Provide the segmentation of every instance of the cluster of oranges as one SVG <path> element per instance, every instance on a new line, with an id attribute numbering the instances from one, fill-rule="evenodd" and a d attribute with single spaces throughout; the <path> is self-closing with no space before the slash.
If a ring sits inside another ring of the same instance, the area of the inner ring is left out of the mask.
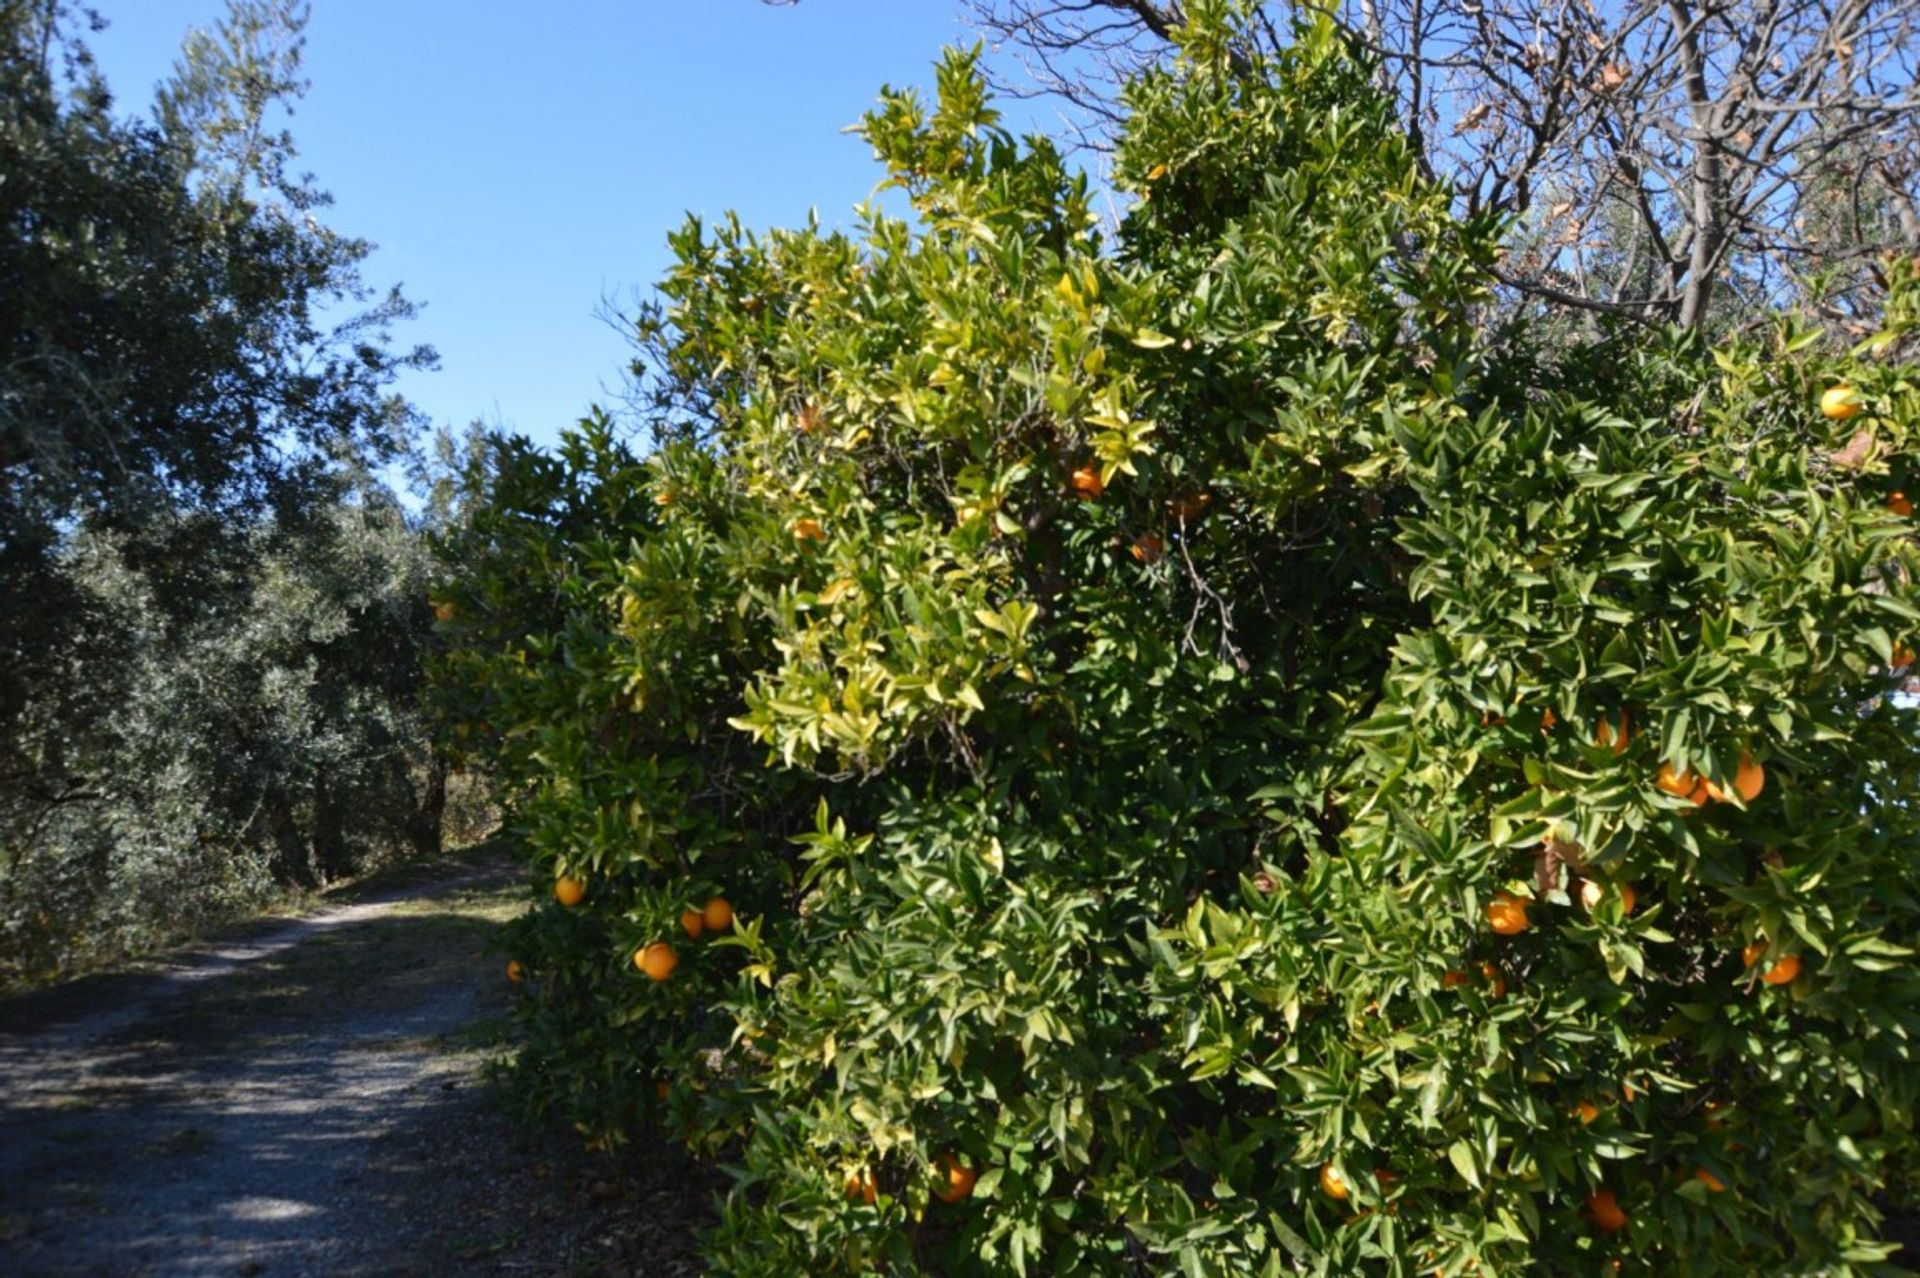
<path id="1" fill-rule="evenodd" d="M 734 915 L 730 904 L 724 897 L 714 897 L 698 909 L 689 908 L 680 915 L 680 923 L 690 939 L 698 939 L 704 931 L 723 931 L 731 926 Z M 654 981 L 666 981 L 678 967 L 678 954 L 667 941 L 657 940 L 636 949 L 633 958 L 634 965 Z M 570 908 L 579 904 L 586 896 L 586 884 L 582 879 L 564 874 L 555 879 L 554 898 L 563 906 Z M 508 980 L 518 982 L 524 979 L 526 969 L 517 959 L 508 964 Z"/>
<path id="2" fill-rule="evenodd" d="M 725 898 L 716 897 L 709 900 L 699 909 L 687 909 L 680 915 L 680 923 L 690 939 L 698 939 L 704 931 L 722 931 L 731 926 L 734 917 L 731 905 Z M 679 959 L 672 945 L 662 939 L 647 943 L 634 952 L 634 965 L 654 982 L 667 980 L 677 968 Z"/>
<path id="3" fill-rule="evenodd" d="M 1705 777 L 1684 768 L 1675 769 L 1670 762 L 1664 762 L 1656 779 L 1656 788 L 1665 793 L 1688 800 L 1691 809 L 1698 808 L 1710 801 L 1727 802 L 1728 791 Z M 1761 793 L 1765 783 L 1765 768 L 1748 753 L 1743 754 L 1731 784 L 1731 791 L 1738 794 L 1743 802 L 1752 802 Z"/>
<path id="4" fill-rule="evenodd" d="M 1098 467 L 1090 463 L 1076 468 L 1070 473 L 1067 486 L 1077 499 L 1089 502 L 1100 499 L 1106 488 Z M 1168 511 L 1174 519 L 1183 523 L 1196 521 L 1203 517 L 1212 503 L 1212 495 L 1204 492 L 1179 498 L 1169 502 Z M 1162 537 L 1152 533 L 1143 533 L 1132 540 L 1128 550 L 1135 560 L 1151 567 L 1165 556 L 1166 546 Z"/>
<path id="5" fill-rule="evenodd" d="M 944 1153 L 936 1158 L 933 1170 L 934 1180 L 932 1195 L 947 1205 L 956 1204 L 972 1196 L 977 1180 L 977 1172 L 952 1153 Z M 870 1170 L 863 1169 L 847 1178 L 844 1189 L 849 1200 L 871 1206 L 876 1202 L 878 1190 L 876 1179 Z"/>

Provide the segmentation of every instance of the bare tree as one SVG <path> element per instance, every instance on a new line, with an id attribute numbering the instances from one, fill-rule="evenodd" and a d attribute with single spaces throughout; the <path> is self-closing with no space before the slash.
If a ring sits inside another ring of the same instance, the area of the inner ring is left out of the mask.
<path id="1" fill-rule="evenodd" d="M 1381 85 L 1395 96 L 1429 175 L 1452 186 L 1463 213 L 1490 211 L 1516 219 L 1516 248 L 1501 269 L 1517 296 L 1648 320 L 1701 326 L 1718 303 L 1765 302 L 1819 270 L 1838 267 L 1821 299 L 1844 324 L 1856 289 L 1873 289 L 1872 258 L 1891 249 L 1920 249 L 1920 86 L 1916 86 L 1920 0 L 1325 0 L 1337 22 L 1379 59 Z M 1124 78 L 1169 55 L 1171 35 L 1186 16 L 1182 0 L 966 0 L 979 26 L 1021 69 L 999 87 L 1014 94 L 1052 96 L 1069 105 L 1089 146 L 1103 145 L 1119 118 L 1117 91 Z M 1268 52 L 1287 41 L 1290 27 L 1278 3 L 1257 8 L 1248 38 Z"/>

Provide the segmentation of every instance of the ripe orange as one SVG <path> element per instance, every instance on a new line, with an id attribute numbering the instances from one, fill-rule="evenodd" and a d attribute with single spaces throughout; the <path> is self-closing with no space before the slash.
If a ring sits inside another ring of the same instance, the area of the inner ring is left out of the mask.
<path id="1" fill-rule="evenodd" d="M 1579 891 L 1579 898 L 1585 908 L 1590 912 L 1596 909 L 1605 898 L 1608 889 L 1596 880 L 1589 879 L 1582 881 Z M 1619 884 L 1613 890 L 1617 892 L 1621 903 L 1623 916 L 1631 916 L 1637 903 L 1636 893 L 1630 884 Z"/>
<path id="2" fill-rule="evenodd" d="M 1901 491 L 1891 493 L 1886 503 L 1887 510 L 1900 517 L 1911 517 L 1915 511 L 1912 501 Z"/>
<path id="3" fill-rule="evenodd" d="M 1790 984 L 1796 979 L 1800 971 L 1801 963 L 1797 955 L 1788 954 L 1777 959 L 1763 975 L 1763 982 L 1769 985 L 1778 986 Z"/>
<path id="4" fill-rule="evenodd" d="M 1627 1213 L 1621 1208 L 1613 1191 L 1599 1188 L 1589 1195 L 1587 1202 L 1587 1216 L 1597 1229 L 1607 1233 L 1616 1232 L 1625 1227 L 1628 1221 Z"/>
<path id="5" fill-rule="evenodd" d="M 680 915 L 680 923 L 690 939 L 697 939 L 701 935 L 704 925 L 704 917 L 702 911 L 693 909 L 686 909 Z"/>
<path id="6" fill-rule="evenodd" d="M 1094 500 L 1100 497 L 1104 490 L 1104 484 L 1097 469 L 1090 467 L 1083 467 L 1073 470 L 1070 479 L 1070 487 L 1082 500 Z"/>
<path id="7" fill-rule="evenodd" d="M 1154 534 L 1144 534 L 1133 541 L 1130 554 L 1138 561 L 1148 565 L 1156 564 L 1164 555 L 1164 543 Z"/>
<path id="8" fill-rule="evenodd" d="M 433 608 L 436 620 L 440 622 L 449 622 L 457 616 L 457 605 L 449 601 L 440 601 L 433 604 Z"/>
<path id="9" fill-rule="evenodd" d="M 1695 793 L 1702 785 L 1701 779 L 1687 769 L 1675 770 L 1671 762 L 1663 762 L 1656 780 L 1656 787 L 1667 794 L 1679 797 L 1687 797 Z"/>
<path id="10" fill-rule="evenodd" d="M 1324 1194 L 1337 1201 L 1343 1201 L 1349 1199 L 1350 1191 L 1348 1184 L 1332 1162 L 1324 1163 L 1319 1174 L 1319 1183 Z"/>
<path id="11" fill-rule="evenodd" d="M 634 953 L 634 964 L 652 980 L 658 982 L 664 981 L 672 975 L 678 964 L 677 954 L 670 945 L 663 941 L 656 941 L 642 947 Z"/>
<path id="12" fill-rule="evenodd" d="M 1847 421 L 1863 412 L 1864 406 L 1854 389 L 1849 384 L 1841 383 L 1827 389 L 1820 398 L 1820 410 L 1828 420 Z"/>
<path id="13" fill-rule="evenodd" d="M 795 538 L 803 542 L 815 540 L 823 540 L 826 535 L 825 530 L 819 522 L 811 518 L 801 518 L 794 523 L 792 531 Z"/>
<path id="14" fill-rule="evenodd" d="M 1189 522 L 1195 521 L 1204 515 L 1212 502 L 1211 493 L 1202 493 L 1177 499 L 1169 503 L 1169 511 L 1178 520 Z"/>
<path id="15" fill-rule="evenodd" d="M 1497 965 L 1489 961 L 1482 964 L 1481 971 L 1484 978 L 1488 981 L 1491 995 L 1496 998 L 1503 997 L 1507 990 L 1507 985 L 1503 975 Z"/>
<path id="16" fill-rule="evenodd" d="M 1528 930 L 1530 924 L 1527 914 L 1528 902 L 1502 890 L 1485 907 L 1486 917 L 1491 930 L 1501 936 L 1513 936 Z"/>
<path id="17" fill-rule="evenodd" d="M 670 489 L 661 489 L 654 497 L 655 503 L 662 508 L 671 507 L 675 501 L 675 493 Z"/>
<path id="18" fill-rule="evenodd" d="M 937 1183 L 933 1193 L 940 1201 L 950 1204 L 959 1202 L 970 1196 L 973 1191 L 977 1177 L 975 1171 L 961 1162 L 955 1155 L 943 1154 L 936 1159 L 935 1170 Z"/>
<path id="19" fill-rule="evenodd" d="M 1600 1114 L 1600 1108 L 1589 1100 L 1582 1099 L 1575 1105 L 1575 1111 L 1583 1124 L 1591 1124 Z"/>
<path id="20" fill-rule="evenodd" d="M 1768 947 L 1767 942 L 1761 941 L 1745 945 L 1742 951 L 1743 967 L 1750 969 L 1763 957 Z"/>
<path id="21" fill-rule="evenodd" d="M 1763 765 L 1754 760 L 1750 753 L 1743 753 L 1741 761 L 1737 769 L 1733 785 L 1735 792 L 1739 793 L 1743 801 L 1751 803 L 1761 792 L 1765 783 L 1765 771 Z"/>
<path id="22" fill-rule="evenodd" d="M 1891 648 L 1890 664 L 1892 668 L 1898 669 L 1912 666 L 1915 661 L 1915 655 L 1912 649 L 1903 643 L 1895 643 Z"/>
<path id="23" fill-rule="evenodd" d="M 732 907 L 725 898 L 716 897 L 706 903 L 702 911 L 702 919 L 707 929 L 716 932 L 725 931 L 731 926 L 734 916 Z"/>
<path id="24" fill-rule="evenodd" d="M 1552 730 L 1558 723 L 1557 716 L 1550 706 L 1542 715 L 1541 726 L 1542 731 Z"/>
<path id="25" fill-rule="evenodd" d="M 874 1205 L 877 1197 L 877 1185 L 870 1172 L 864 1170 L 849 1177 L 846 1182 L 846 1194 L 849 1199 L 862 1202 L 867 1205 Z"/>
<path id="26" fill-rule="evenodd" d="M 1725 1184 L 1704 1168 L 1695 1168 L 1694 1178 L 1705 1184 L 1709 1191 L 1716 1194 L 1725 1192 L 1726 1188 Z"/>
<path id="27" fill-rule="evenodd" d="M 1617 724 L 1610 718 L 1603 718 L 1597 727 L 1595 741 L 1600 748 L 1610 748 L 1617 754 L 1624 753 L 1629 746 L 1631 737 L 1629 715 L 1623 711 L 1619 716 Z"/>
<path id="28" fill-rule="evenodd" d="M 525 975 L 525 968 L 519 960 L 510 960 L 506 965 L 506 975 L 509 982 L 518 983 L 523 982 Z"/>
<path id="29" fill-rule="evenodd" d="M 1470 979 L 1467 973 L 1454 970 L 1449 970 L 1443 974 L 1442 982 L 1443 988 L 1451 989 L 1463 987 L 1468 984 Z"/>
<path id="30" fill-rule="evenodd" d="M 554 894 L 557 901 L 568 908 L 576 905 L 584 898 L 586 888 L 583 880 L 567 876 L 563 876 L 556 879 L 554 887 Z"/>

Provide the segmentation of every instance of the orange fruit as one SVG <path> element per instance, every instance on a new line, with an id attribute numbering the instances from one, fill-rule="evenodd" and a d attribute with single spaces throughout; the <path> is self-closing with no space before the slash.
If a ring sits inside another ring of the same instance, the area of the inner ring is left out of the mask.
<path id="1" fill-rule="evenodd" d="M 654 496 L 655 503 L 662 508 L 671 507 L 675 501 L 675 493 L 670 489 L 663 489 Z"/>
<path id="2" fill-rule="evenodd" d="M 1830 420 L 1841 421 L 1850 420 L 1861 413 L 1865 407 L 1850 384 L 1841 383 L 1827 389 L 1821 396 L 1820 409 L 1823 415 Z"/>
<path id="3" fill-rule="evenodd" d="M 1897 669 L 1912 666 L 1915 661 L 1915 655 L 1912 649 L 1902 643 L 1895 643 L 1891 648 L 1890 666 Z"/>
<path id="4" fill-rule="evenodd" d="M 1915 511 L 1912 501 L 1901 491 L 1891 493 L 1886 503 L 1887 510 L 1900 517 L 1911 517 Z"/>
<path id="5" fill-rule="evenodd" d="M 1587 1216 L 1597 1229 L 1607 1233 L 1616 1232 L 1625 1227 L 1628 1221 L 1627 1213 L 1620 1207 L 1613 1191 L 1599 1188 L 1589 1195 L 1587 1202 Z"/>
<path id="6" fill-rule="evenodd" d="M 1765 953 L 1768 947 L 1767 942 L 1761 941 L 1744 946 L 1742 952 L 1743 966 L 1749 969 L 1755 965 Z"/>
<path id="7" fill-rule="evenodd" d="M 1468 984 L 1470 979 L 1466 972 L 1450 970 L 1444 973 L 1442 980 L 1443 988 L 1451 989 L 1463 987 Z"/>
<path id="8" fill-rule="evenodd" d="M 1763 982 L 1769 985 L 1778 986 L 1790 984 L 1796 979 L 1800 971 L 1801 964 L 1798 955 L 1787 954 L 1777 959 L 1764 974 L 1762 978 Z"/>
<path id="9" fill-rule="evenodd" d="M 1154 534 L 1145 534 L 1135 539 L 1131 547 L 1131 554 L 1138 561 L 1148 565 L 1156 564 L 1164 555 L 1164 543 Z"/>
<path id="10" fill-rule="evenodd" d="M 701 935 L 704 925 L 703 911 L 692 909 L 686 909 L 680 915 L 678 920 L 690 939 L 696 939 Z"/>
<path id="11" fill-rule="evenodd" d="M 1503 997 L 1507 990 L 1507 985 L 1503 975 L 1497 965 L 1489 961 L 1482 964 L 1481 969 L 1482 975 L 1489 983 L 1491 995 L 1496 998 Z"/>
<path id="12" fill-rule="evenodd" d="M 672 975 L 678 964 L 677 954 L 670 945 L 663 941 L 656 941 L 643 946 L 634 953 L 635 966 L 652 980 L 658 982 L 664 981 Z"/>
<path id="13" fill-rule="evenodd" d="M 792 527 L 792 531 L 795 538 L 803 542 L 815 540 L 823 540 L 826 535 L 825 530 L 819 522 L 811 518 L 803 518 L 796 521 Z"/>
<path id="14" fill-rule="evenodd" d="M 1610 748 L 1617 754 L 1624 753 L 1628 748 L 1631 737 L 1629 715 L 1623 711 L 1618 718 L 1617 725 L 1611 718 L 1603 718 L 1597 727 L 1595 741 L 1600 748 Z"/>
<path id="15" fill-rule="evenodd" d="M 702 919 L 707 929 L 716 932 L 725 931 L 731 926 L 734 916 L 733 910 L 726 898 L 716 897 L 706 903 L 702 911 Z"/>
<path id="16" fill-rule="evenodd" d="M 1625 1079 L 1622 1083 L 1622 1095 L 1625 1101 L 1630 1104 L 1636 1099 L 1638 1093 L 1631 1079 Z"/>
<path id="17" fill-rule="evenodd" d="M 1591 913 L 1605 899 L 1608 889 L 1596 880 L 1582 880 L 1579 892 L 1579 898 L 1584 907 Z M 1621 902 L 1623 916 L 1631 916 L 1637 903 L 1636 893 L 1630 884 L 1620 884 L 1613 889 L 1618 895 Z"/>
<path id="18" fill-rule="evenodd" d="M 1091 467 L 1083 467 L 1073 470 L 1070 479 L 1070 487 L 1082 500 L 1093 500 L 1099 498 L 1104 490 L 1104 484 L 1098 471 Z"/>
<path id="19" fill-rule="evenodd" d="M 1745 802 L 1751 802 L 1761 793 L 1765 783 L 1765 771 L 1763 766 L 1752 758 L 1751 753 L 1744 753 L 1736 771 L 1733 787 Z"/>
<path id="20" fill-rule="evenodd" d="M 1322 1165 L 1319 1174 L 1319 1183 L 1324 1194 L 1337 1201 L 1344 1201 L 1350 1197 L 1349 1185 L 1331 1161 Z"/>
<path id="21" fill-rule="evenodd" d="M 935 1169 L 937 1182 L 933 1195 L 945 1203 L 957 1203 L 969 1197 L 973 1191 L 977 1177 L 975 1171 L 961 1162 L 953 1154 L 943 1154 L 936 1160 Z"/>
<path id="22" fill-rule="evenodd" d="M 554 894 L 557 901 L 568 908 L 576 905 L 584 898 L 586 888 L 583 880 L 573 877 L 563 876 L 556 879 L 554 887 Z"/>
<path id="23" fill-rule="evenodd" d="M 1583 1124 L 1591 1124 L 1599 1115 L 1600 1111 L 1599 1107 L 1589 1100 L 1582 1099 L 1575 1105 L 1575 1112 Z"/>
<path id="24" fill-rule="evenodd" d="M 1527 916 L 1527 902 L 1503 890 L 1495 895 L 1485 908 L 1486 917 L 1491 930 L 1501 936 L 1513 936 L 1528 930 L 1530 923 Z"/>
<path id="25" fill-rule="evenodd" d="M 433 608 L 436 620 L 442 622 L 449 622 L 457 616 L 457 605 L 449 601 L 440 601 L 433 604 Z"/>
<path id="26" fill-rule="evenodd" d="M 1190 522 L 1201 518 L 1206 512 L 1212 501 L 1211 493 L 1202 493 L 1177 499 L 1169 503 L 1169 511 L 1178 520 Z"/>
<path id="27" fill-rule="evenodd" d="M 848 1178 L 846 1182 L 846 1194 L 849 1199 L 862 1202 L 867 1205 L 872 1205 L 876 1202 L 877 1192 L 877 1185 L 871 1173 L 864 1170 Z"/>
<path id="28" fill-rule="evenodd" d="M 1656 787 L 1663 792 L 1678 797 L 1687 797 L 1695 793 L 1702 785 L 1701 779 L 1687 769 L 1675 770 L 1671 762 L 1663 762 L 1656 780 Z"/>
<path id="29" fill-rule="evenodd" d="M 669 1098 L 671 1091 L 671 1084 L 666 1080 L 658 1080 L 656 1083 L 656 1096 L 663 1101 Z"/>
<path id="30" fill-rule="evenodd" d="M 1709 1191 L 1716 1194 L 1725 1192 L 1726 1188 L 1725 1184 L 1704 1168 L 1695 1168 L 1694 1178 L 1705 1184 Z"/>
<path id="31" fill-rule="evenodd" d="M 1542 731 L 1552 730 L 1558 723 L 1557 716 L 1550 706 L 1542 715 L 1541 724 Z"/>
<path id="32" fill-rule="evenodd" d="M 510 982 L 519 983 L 523 981 L 525 976 L 525 968 L 519 960 L 510 960 L 506 965 L 506 977 Z"/>

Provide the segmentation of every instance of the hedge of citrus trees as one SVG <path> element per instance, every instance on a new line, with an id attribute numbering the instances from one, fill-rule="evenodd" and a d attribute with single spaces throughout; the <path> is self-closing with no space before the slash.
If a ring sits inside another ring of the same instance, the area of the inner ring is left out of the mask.
<path id="1" fill-rule="evenodd" d="M 683 1142 L 730 1168 L 730 1189 L 708 1245 L 717 1272 L 741 1274 L 1866 1274 L 1890 1272 L 1887 1218 L 1909 1195 L 1916 1158 L 1916 731 L 1900 694 L 1920 636 L 1911 509 L 1920 396 L 1909 365 L 1920 263 L 1892 262 L 1884 329 L 1850 352 L 1789 317 L 1710 347 L 1696 335 L 1620 333 L 1560 352 L 1478 329 L 1502 228 L 1459 221 L 1417 170 L 1389 109 L 1331 27 L 1304 25 L 1287 54 L 1251 64 L 1235 53 L 1233 8 L 1195 4 L 1178 65 L 1135 83 L 1115 175 L 1134 201 L 1112 234 L 1055 148 L 1002 131 L 968 55 L 947 56 L 932 105 L 889 91 L 864 130 L 914 217 L 867 209 L 856 234 L 687 225 L 644 337 L 657 422 L 644 454 L 596 416 L 554 456 L 503 443 L 487 477 L 492 500 L 449 551 L 447 708 L 500 761 L 539 903 L 513 930 L 521 1099 L 602 1142 Z"/>

